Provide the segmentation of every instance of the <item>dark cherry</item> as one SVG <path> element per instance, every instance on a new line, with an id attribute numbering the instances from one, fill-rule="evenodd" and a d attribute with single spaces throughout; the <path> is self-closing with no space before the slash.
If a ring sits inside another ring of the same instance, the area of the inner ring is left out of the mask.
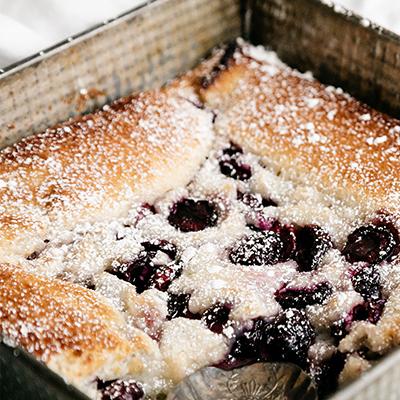
<path id="1" fill-rule="evenodd" d="M 204 230 L 206 228 L 215 226 L 218 221 L 217 207 L 212 203 L 206 200 L 182 199 L 173 206 L 168 218 L 170 224 L 183 232 L 192 232 Z"/>
<path id="2" fill-rule="evenodd" d="M 228 304 L 217 304 L 212 307 L 204 312 L 201 318 L 212 332 L 220 334 L 223 330 L 229 320 L 229 315 L 232 307 Z"/>
<path id="3" fill-rule="evenodd" d="M 84 286 L 88 289 L 93 290 L 97 289 L 96 288 L 95 284 L 93 282 L 89 281 L 87 282 L 86 282 Z"/>
<path id="4" fill-rule="evenodd" d="M 173 244 L 165 240 L 153 240 L 155 241 L 150 241 L 142 243 L 142 245 L 147 253 L 153 257 L 155 256 L 158 251 L 160 251 L 164 253 L 170 257 L 171 259 L 175 259 L 177 252 L 176 246 Z"/>
<path id="5" fill-rule="evenodd" d="M 331 356 L 318 363 L 312 362 L 310 366 L 310 373 L 314 380 L 317 386 L 319 397 L 321 398 L 325 397 L 336 390 L 338 386 L 338 377 L 344 366 L 346 358 L 346 355 L 336 350 Z"/>
<path id="6" fill-rule="evenodd" d="M 147 210 L 154 214 L 156 213 L 156 210 L 154 206 L 148 203 L 143 203 L 141 206 L 142 208 Z"/>
<path id="7" fill-rule="evenodd" d="M 223 149 L 222 151 L 222 155 L 225 156 L 230 156 L 230 157 L 238 155 L 243 153 L 243 150 L 238 146 L 233 143 L 230 143 L 230 146 Z"/>
<path id="8" fill-rule="evenodd" d="M 273 264 L 277 263 L 280 259 L 282 252 L 283 245 L 279 237 L 276 233 L 269 231 L 264 232 L 255 232 L 248 236 L 241 239 L 238 244 L 231 249 L 229 256 L 231 262 L 235 264 L 250 265 L 260 265 Z"/>
<path id="9" fill-rule="evenodd" d="M 101 392 L 101 400 L 139 400 L 144 399 L 144 392 L 141 386 L 136 382 L 132 380 L 124 380 L 118 379 L 114 380 L 104 381 L 97 379 L 97 387 Z"/>
<path id="10" fill-rule="evenodd" d="M 255 225 L 253 224 L 249 224 L 247 225 L 251 230 L 256 232 L 273 231 L 273 228 L 276 222 L 276 219 L 274 218 L 269 217 L 265 218 L 264 214 L 262 212 L 258 212 L 257 215 L 257 220 Z"/>
<path id="11" fill-rule="evenodd" d="M 386 301 L 385 299 L 380 299 L 376 300 L 374 299 L 355 306 L 344 318 L 334 322 L 331 328 L 331 335 L 338 340 L 340 340 L 347 335 L 350 330 L 351 326 L 354 321 L 368 321 L 374 324 L 378 322 L 383 312 Z"/>
<path id="12" fill-rule="evenodd" d="M 109 271 L 109 272 L 134 285 L 139 294 L 151 287 L 166 291 L 170 284 L 180 273 L 181 266 L 172 263 L 168 265 L 155 265 L 153 261 L 159 251 L 165 253 L 172 261 L 176 257 L 177 251 L 176 246 L 164 240 L 159 240 L 155 241 L 141 243 L 144 249 L 134 260 L 123 263 L 116 268 Z"/>
<path id="13" fill-rule="evenodd" d="M 168 308 L 168 319 L 170 320 L 175 318 L 182 317 L 193 319 L 197 319 L 199 315 L 193 314 L 189 311 L 188 306 L 190 298 L 190 294 L 176 294 L 170 293 L 167 304 Z"/>
<path id="14" fill-rule="evenodd" d="M 25 258 L 28 260 L 34 260 L 38 258 L 40 254 L 40 252 L 39 251 L 35 251 L 33 252 Z"/>
<path id="15" fill-rule="evenodd" d="M 280 305 L 285 309 L 290 308 L 295 308 L 300 309 L 306 307 L 307 305 L 322 304 L 332 293 L 332 286 L 327 282 L 323 282 L 310 287 L 300 288 L 292 288 L 284 287 L 278 290 L 275 294 L 275 298 Z"/>
<path id="16" fill-rule="evenodd" d="M 362 266 L 356 270 L 351 279 L 353 284 L 354 290 L 361 294 L 365 299 L 377 299 L 381 298 L 381 278 L 376 266 L 372 265 L 368 265 L 366 266 Z"/>
<path id="17" fill-rule="evenodd" d="M 138 207 L 137 210 L 137 216 L 135 224 L 137 223 L 147 216 L 151 214 L 155 214 L 156 212 L 155 208 L 154 206 L 147 203 L 144 203 Z M 124 237 L 119 238 L 117 235 L 117 240 L 119 240 L 123 238 Z"/>
<path id="18" fill-rule="evenodd" d="M 221 156 L 219 161 L 219 165 L 221 173 L 225 175 L 234 179 L 239 180 L 245 181 L 249 179 L 252 174 L 251 167 L 247 164 L 243 163 L 238 160 L 238 155 L 242 154 L 242 150 L 238 147 L 231 143 L 230 147 L 224 149 Z"/>
<path id="19" fill-rule="evenodd" d="M 229 370 L 235 368 L 246 365 L 250 363 L 262 360 L 268 358 L 263 345 L 264 339 L 264 335 L 270 323 L 262 319 L 256 319 L 253 324 L 252 328 L 241 333 L 237 337 L 231 348 L 230 352 L 224 361 L 217 366 L 221 368 Z"/>
<path id="20" fill-rule="evenodd" d="M 149 284 L 148 287 L 157 289 L 161 291 L 166 291 L 169 287 L 174 279 L 180 276 L 182 268 L 180 265 L 172 264 L 174 265 L 165 265 L 157 266 L 153 274 L 149 280 Z"/>
<path id="21" fill-rule="evenodd" d="M 277 207 L 278 205 L 279 204 L 275 202 L 275 201 L 270 198 L 266 199 L 268 198 L 264 198 L 263 197 L 262 202 L 263 207 Z"/>
<path id="22" fill-rule="evenodd" d="M 228 356 L 218 367 L 226 369 L 230 369 L 258 361 L 281 361 L 292 362 L 306 368 L 308 362 L 308 350 L 315 339 L 315 333 L 305 313 L 301 310 L 294 309 L 290 309 L 281 312 L 277 317 L 270 321 L 259 319 L 255 320 L 252 329 L 246 331 L 239 335 L 234 343 Z"/>
<path id="23" fill-rule="evenodd" d="M 385 260 L 387 260 L 399 252 L 399 244 L 400 242 L 397 230 L 390 222 L 378 222 L 375 224 L 370 224 L 359 227 L 352 233 L 348 237 L 343 253 L 348 261 L 352 263 L 360 261 L 366 262 L 370 264 L 377 264 Z"/>
<path id="24" fill-rule="evenodd" d="M 381 298 L 381 299 L 376 300 L 372 300 L 366 303 L 367 313 L 367 317 L 368 321 L 374 324 L 375 324 L 379 321 L 382 314 L 384 310 L 384 307 L 386 303 L 386 300 Z"/>
<path id="25" fill-rule="evenodd" d="M 245 181 L 251 177 L 252 173 L 251 167 L 247 164 L 239 162 L 236 158 L 230 158 L 232 159 L 223 160 L 219 161 L 219 165 L 221 173 L 228 177 L 238 180 Z"/>
<path id="26" fill-rule="evenodd" d="M 148 288 L 148 284 L 153 274 L 154 270 L 154 265 L 150 257 L 146 253 L 141 253 L 136 259 L 128 262 L 124 262 L 116 268 L 109 271 L 111 273 L 115 275 L 119 278 L 130 283 L 135 286 L 138 293 L 141 293 Z"/>
<path id="27" fill-rule="evenodd" d="M 334 246 L 328 233 L 320 227 L 316 225 L 309 225 L 299 228 L 297 231 L 296 237 L 297 241 L 297 248 L 295 258 L 299 266 L 299 271 L 308 271 L 315 270 L 319 265 L 326 252 Z"/>
<path id="28" fill-rule="evenodd" d="M 268 199 L 262 198 L 262 196 L 258 193 L 248 193 L 250 192 L 243 193 L 239 191 L 237 193 L 237 199 L 241 201 L 246 205 L 251 208 L 255 210 L 260 210 L 264 207 L 273 206 L 273 207 L 277 207 L 277 203 L 272 200 L 273 199 Z"/>
<path id="29" fill-rule="evenodd" d="M 308 352 L 309 348 L 313 343 L 315 339 L 315 332 L 308 319 L 304 311 L 292 308 L 281 312 L 269 327 L 265 334 L 265 344 L 269 358 L 273 360 L 280 361 L 292 362 L 304 367 L 308 364 Z"/>
<path id="30" fill-rule="evenodd" d="M 297 247 L 296 226 L 288 224 L 282 225 L 279 221 L 275 220 L 270 229 L 274 232 L 278 234 L 281 239 L 283 246 L 281 257 L 281 261 L 286 261 L 293 257 L 295 253 Z"/>

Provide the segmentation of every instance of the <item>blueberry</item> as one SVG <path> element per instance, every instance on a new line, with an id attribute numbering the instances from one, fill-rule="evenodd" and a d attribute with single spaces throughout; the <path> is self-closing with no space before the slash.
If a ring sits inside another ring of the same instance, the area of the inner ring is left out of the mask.
<path id="1" fill-rule="evenodd" d="M 274 218 L 268 217 L 266 218 L 264 214 L 262 212 L 258 212 L 256 216 L 257 218 L 256 224 L 248 224 L 247 226 L 253 231 L 259 232 L 268 231 L 273 231 L 272 229 L 276 221 Z"/>
<path id="2" fill-rule="evenodd" d="M 137 216 L 135 224 L 137 223 L 147 216 L 151 214 L 155 214 L 156 212 L 156 210 L 154 206 L 147 203 L 144 203 L 138 207 L 137 210 Z M 118 234 L 117 236 L 117 240 L 119 240 L 123 238 L 124 237 L 118 237 Z"/>
<path id="3" fill-rule="evenodd" d="M 308 271 L 315 270 L 319 265 L 326 252 L 334 246 L 328 233 L 320 227 L 316 225 L 309 225 L 298 229 L 296 236 L 297 242 L 297 248 L 295 258 L 299 266 L 299 271 Z"/>
<path id="4" fill-rule="evenodd" d="M 285 309 L 290 308 L 295 308 L 300 309 L 305 307 L 308 305 L 318 304 L 322 304 L 332 293 L 332 286 L 327 282 L 323 282 L 310 287 L 300 288 L 290 288 L 284 287 L 278 290 L 275 294 L 275 298 L 278 303 Z"/>
<path id="5" fill-rule="evenodd" d="M 229 319 L 229 315 L 232 307 L 228 304 L 217 304 L 212 307 L 204 312 L 201 318 L 212 332 L 220 334 L 223 330 L 227 323 Z"/>
<path id="6" fill-rule="evenodd" d="M 334 322 L 331 328 L 331 334 L 335 339 L 341 340 L 350 330 L 351 326 L 354 321 L 365 320 L 368 318 L 368 315 L 365 303 L 354 306 L 350 311 L 345 317 Z"/>
<path id="7" fill-rule="evenodd" d="M 101 392 L 101 400 L 139 400 L 144 399 L 144 392 L 141 386 L 136 382 L 132 380 L 124 380 L 118 379 L 114 380 L 104 381 L 97 379 L 97 387 Z"/>
<path id="8" fill-rule="evenodd" d="M 216 225 L 218 221 L 217 207 L 212 203 L 206 200 L 183 199 L 175 204 L 174 205 L 168 217 L 168 220 L 171 225 L 183 232 L 191 232 L 200 231 Z"/>
<path id="9" fill-rule="evenodd" d="M 399 251 L 399 238 L 397 230 L 389 223 L 383 223 L 379 225 L 370 224 L 359 227 L 352 233 L 348 237 L 346 245 L 342 252 L 350 263 L 361 261 L 371 264 L 376 264 L 389 259 Z"/>
<path id="10" fill-rule="evenodd" d="M 264 232 L 255 232 L 248 236 L 241 239 L 231 250 L 229 256 L 231 262 L 235 264 L 248 265 L 265 265 L 277 263 L 280 259 L 282 252 L 283 245 L 278 235 L 273 232 L 268 231 Z"/>
<path id="11" fill-rule="evenodd" d="M 361 266 L 354 274 L 351 278 L 354 290 L 361 294 L 365 299 L 379 299 L 381 296 L 381 278 L 376 266 L 372 265 L 370 266 Z"/>

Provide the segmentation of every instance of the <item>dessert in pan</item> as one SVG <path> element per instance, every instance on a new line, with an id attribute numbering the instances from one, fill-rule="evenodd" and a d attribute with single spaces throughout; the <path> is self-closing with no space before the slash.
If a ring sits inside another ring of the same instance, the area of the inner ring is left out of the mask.
<path id="1" fill-rule="evenodd" d="M 300 74 L 282 63 L 275 54 L 240 41 L 219 50 L 192 71 L 163 88 L 121 99 L 97 112 L 73 119 L 22 141 L 0 152 L 1 211 L 0 328 L 3 341 L 23 347 L 94 399 L 138 399 L 167 393 L 187 376 L 205 366 L 234 369 L 260 361 L 294 362 L 313 377 L 322 397 L 359 376 L 399 342 L 400 296 L 399 240 L 399 171 L 400 122 L 369 108 L 338 89 L 322 85 L 307 74 Z"/>

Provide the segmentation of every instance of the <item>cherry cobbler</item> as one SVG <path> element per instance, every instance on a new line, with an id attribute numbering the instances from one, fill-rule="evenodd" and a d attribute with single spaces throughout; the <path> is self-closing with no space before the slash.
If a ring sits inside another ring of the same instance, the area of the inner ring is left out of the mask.
<path id="1" fill-rule="evenodd" d="M 94 399 L 159 398 L 187 376 L 206 365 L 230 370 L 259 361 L 295 362 L 314 379 L 322 397 L 360 375 L 400 342 L 400 269 L 399 265 L 400 122 L 361 104 L 339 89 L 320 85 L 312 76 L 294 71 L 278 60 L 275 54 L 239 40 L 215 53 L 192 71 L 162 88 L 121 99 L 97 112 L 74 119 L 23 140 L 0 152 L 0 261 L 0 330 L 4 343 L 22 346 Z"/>

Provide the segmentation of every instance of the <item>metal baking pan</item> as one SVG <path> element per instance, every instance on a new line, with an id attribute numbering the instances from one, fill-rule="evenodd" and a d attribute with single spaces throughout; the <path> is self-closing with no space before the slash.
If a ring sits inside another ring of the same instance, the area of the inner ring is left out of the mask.
<path id="1" fill-rule="evenodd" d="M 129 93 L 160 85 L 192 67 L 214 47 L 241 35 L 256 44 L 260 43 L 277 51 L 280 57 L 290 65 L 299 69 L 312 71 L 321 81 L 341 87 L 373 106 L 394 116 L 400 116 L 400 37 L 326 1 L 311 0 L 153 0 L 122 15 L 66 40 L 29 58 L 0 71 L 0 148 L 76 114 L 88 112 L 111 100 Z M 87 398 L 21 349 L 13 349 L 0 342 L 0 399 L 85 399 Z M 400 398 L 400 350 L 396 350 L 382 359 L 378 364 L 359 379 L 332 396 L 330 400 L 387 400 Z"/>

